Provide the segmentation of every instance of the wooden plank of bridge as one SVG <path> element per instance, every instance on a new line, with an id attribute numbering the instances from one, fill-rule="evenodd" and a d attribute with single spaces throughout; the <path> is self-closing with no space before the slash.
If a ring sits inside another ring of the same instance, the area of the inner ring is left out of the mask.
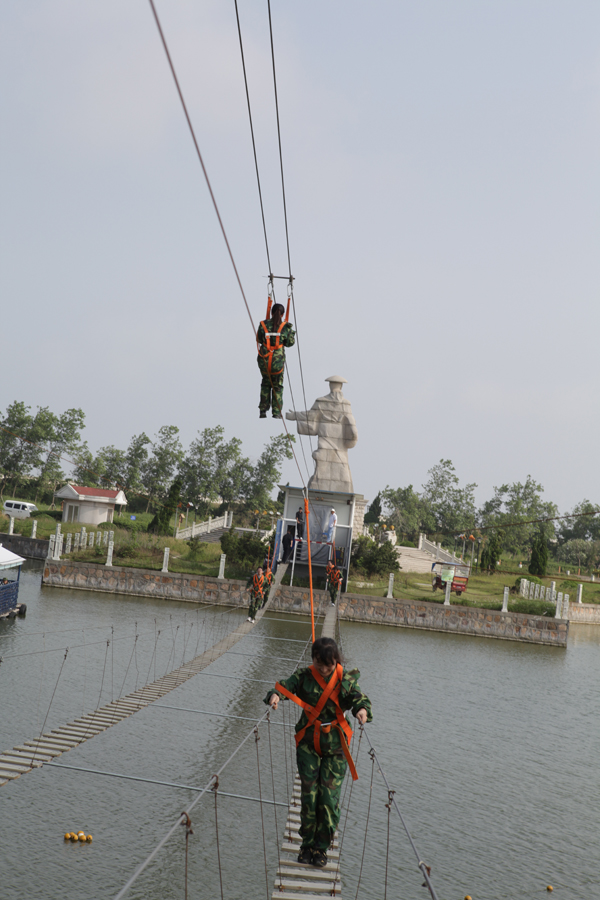
<path id="1" fill-rule="evenodd" d="M 142 687 L 131 693 L 69 723 L 23 743 L 0 755 L 0 786 L 38 767 L 120 722 L 159 699 L 203 670 L 232 647 L 255 627 L 255 623 L 245 622 L 236 627 L 234 631 L 203 653 L 164 676 Z M 287 564 L 278 568 L 272 587 L 270 598 L 265 607 L 256 613 L 256 625 L 268 609 L 287 568 Z"/>
<path id="2" fill-rule="evenodd" d="M 328 853 L 328 861 L 324 869 L 298 863 L 297 858 L 301 844 L 301 839 L 298 833 L 300 822 L 300 779 L 296 773 L 282 844 L 280 862 L 276 877 L 272 900 L 315 900 L 320 897 L 329 896 L 341 897 L 340 864 L 339 846 L 337 832 Z M 321 637 L 335 638 L 335 629 L 337 618 L 337 603 L 330 605 L 321 629 Z"/>

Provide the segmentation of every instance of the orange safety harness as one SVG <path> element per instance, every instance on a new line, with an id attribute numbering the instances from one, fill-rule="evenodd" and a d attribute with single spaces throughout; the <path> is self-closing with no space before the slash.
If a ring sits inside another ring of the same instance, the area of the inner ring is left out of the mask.
<path id="1" fill-rule="evenodd" d="M 343 674 L 342 665 L 338 663 L 327 684 L 314 665 L 310 666 L 311 673 L 323 691 L 319 700 L 314 707 L 302 700 L 277 681 L 276 689 L 304 709 L 307 715 L 307 723 L 301 730 L 296 733 L 296 747 L 301 742 L 308 728 L 314 726 L 314 748 L 318 755 L 322 756 L 320 744 L 320 733 L 329 734 L 332 728 L 336 728 L 340 734 L 342 750 L 347 761 L 353 780 L 358 780 L 358 774 L 349 749 L 349 743 L 352 737 L 352 729 L 345 716 L 339 704 L 339 696 Z M 336 708 L 336 720 L 328 723 L 322 723 L 318 718 L 328 700 L 332 701 Z"/>
<path id="2" fill-rule="evenodd" d="M 255 593 L 262 595 L 263 591 L 264 576 L 256 574 L 253 577 L 253 589 Z"/>
<path id="3" fill-rule="evenodd" d="M 337 587 L 341 584 L 341 574 L 338 568 L 331 562 L 329 562 L 326 568 L 326 573 L 331 582 Z"/>
<path id="4" fill-rule="evenodd" d="M 268 375 L 277 375 L 283 373 L 283 364 L 281 369 L 277 371 L 272 371 L 273 357 L 275 351 L 281 349 L 281 336 L 284 326 L 288 323 L 290 307 L 290 299 L 288 299 L 286 315 L 279 328 L 276 332 L 268 332 L 266 322 L 269 319 L 272 305 L 272 299 L 269 295 L 268 302 L 266 319 L 260 323 L 263 329 L 265 337 L 265 344 L 259 342 L 257 333 L 257 348 L 259 356 L 263 359 L 268 360 Z"/>

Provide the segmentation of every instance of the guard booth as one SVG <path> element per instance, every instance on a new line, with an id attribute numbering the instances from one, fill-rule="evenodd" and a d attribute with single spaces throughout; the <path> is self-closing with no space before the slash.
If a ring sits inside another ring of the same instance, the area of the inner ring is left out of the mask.
<path id="1" fill-rule="evenodd" d="M 309 520 L 311 544 L 311 560 L 314 575 L 324 575 L 327 564 L 332 557 L 335 545 L 335 561 L 342 574 L 342 584 L 345 591 L 347 581 L 354 529 L 361 533 L 363 524 L 366 502 L 363 495 L 328 491 L 309 491 Z M 288 531 L 294 540 L 291 562 L 291 585 L 294 577 L 308 577 L 308 550 L 306 521 L 304 520 L 303 539 L 298 538 L 296 526 L 296 513 L 300 508 L 305 520 L 304 493 L 302 488 L 280 485 L 280 490 L 285 493 L 283 516 L 277 522 L 275 549 L 275 559 L 282 560 L 282 536 Z M 329 518 L 332 507 L 338 516 L 332 541 L 327 540 Z"/>

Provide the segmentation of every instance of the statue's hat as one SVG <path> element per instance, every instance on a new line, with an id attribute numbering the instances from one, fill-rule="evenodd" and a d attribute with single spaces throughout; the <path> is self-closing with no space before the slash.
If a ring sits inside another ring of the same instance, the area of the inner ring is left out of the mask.
<path id="1" fill-rule="evenodd" d="M 347 383 L 347 379 L 346 379 L 341 376 L 331 376 L 325 379 L 328 382 Z"/>

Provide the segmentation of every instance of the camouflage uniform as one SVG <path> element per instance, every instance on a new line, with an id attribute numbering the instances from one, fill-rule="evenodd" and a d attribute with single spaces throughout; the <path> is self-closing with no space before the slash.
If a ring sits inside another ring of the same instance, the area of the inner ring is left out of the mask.
<path id="1" fill-rule="evenodd" d="M 299 833 L 302 838 L 302 849 L 307 848 L 326 851 L 330 845 L 339 822 L 340 814 L 339 808 L 341 789 L 347 767 L 347 763 L 342 751 L 339 731 L 335 727 L 327 734 L 320 732 L 321 757 L 315 752 L 313 741 L 314 727 L 310 727 L 306 732 L 297 749 L 297 762 L 301 783 L 301 824 Z M 359 671 L 355 669 L 350 671 L 344 670 L 339 698 L 339 704 L 343 711 L 351 709 L 354 715 L 363 707 L 367 712 L 367 721 L 373 721 L 370 701 L 358 685 Z M 312 675 L 310 668 L 305 668 L 280 681 L 281 685 L 312 706 L 316 706 L 323 691 Z M 325 705 L 319 716 L 321 722 L 330 722 L 336 719 L 336 705 L 330 699 Z M 307 724 L 307 716 L 304 710 L 296 727 L 296 733 Z M 263 701 L 268 704 L 273 693 L 277 693 L 282 699 L 287 699 L 274 688 Z"/>
<path id="2" fill-rule="evenodd" d="M 249 577 L 247 584 L 247 587 L 250 591 L 250 601 L 248 613 L 249 618 L 254 619 L 257 611 L 261 608 L 263 597 L 264 576 L 262 576 L 259 587 L 254 582 L 255 575 L 254 574 Z"/>
<path id="3" fill-rule="evenodd" d="M 341 585 L 341 574 L 335 565 L 330 562 L 327 566 L 326 572 L 328 579 L 328 589 L 330 593 L 331 603 L 335 604 L 338 591 Z"/>
<path id="4" fill-rule="evenodd" d="M 259 353 L 257 360 L 262 377 L 259 408 L 261 412 L 266 412 L 272 406 L 274 416 L 281 416 L 283 404 L 283 388 L 285 357 L 284 347 L 292 347 L 295 342 L 295 333 L 290 322 L 284 325 L 280 335 L 281 347 L 273 352 L 270 374 L 268 370 L 269 359 L 267 339 L 262 321 L 257 332 L 257 342 L 259 346 Z M 264 324 L 268 333 L 274 330 L 273 319 L 267 319 Z"/>

